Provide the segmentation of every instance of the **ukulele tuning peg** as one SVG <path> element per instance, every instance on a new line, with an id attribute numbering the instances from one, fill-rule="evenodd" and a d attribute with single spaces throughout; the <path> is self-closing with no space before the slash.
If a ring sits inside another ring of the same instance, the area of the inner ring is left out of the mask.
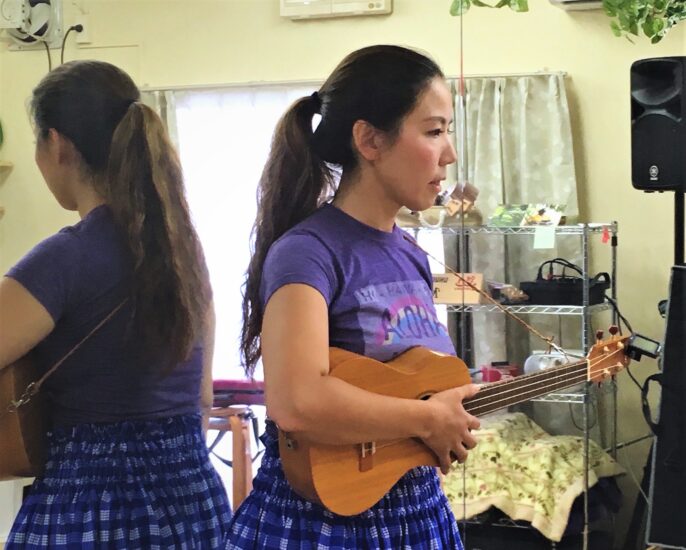
<path id="1" fill-rule="evenodd" d="M 604 333 L 603 330 L 597 330 L 596 333 L 596 339 L 597 341 L 601 341 L 603 337 Z"/>
<path id="2" fill-rule="evenodd" d="M 614 336 L 619 333 L 619 327 L 616 325 L 611 325 L 608 330 L 611 335 Z"/>

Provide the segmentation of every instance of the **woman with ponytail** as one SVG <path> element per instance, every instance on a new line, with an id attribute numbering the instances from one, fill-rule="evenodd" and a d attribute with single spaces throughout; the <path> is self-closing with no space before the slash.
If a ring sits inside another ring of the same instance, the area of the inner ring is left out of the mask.
<path id="1" fill-rule="evenodd" d="M 426 401 L 393 398 L 370 393 L 329 376 L 329 345 L 385 361 L 416 345 L 451 354 L 455 352 L 446 329 L 437 318 L 432 299 L 432 279 L 426 257 L 393 221 L 402 205 L 419 212 L 433 205 L 449 165 L 457 159 L 448 130 L 453 117 L 452 98 L 439 67 L 422 53 L 396 46 L 371 46 L 352 53 L 342 61 L 318 91 L 295 102 L 278 123 L 259 187 L 254 252 L 248 269 L 244 300 L 244 321 L 241 346 L 248 376 L 261 358 L 263 362 L 268 420 L 263 439 L 266 449 L 252 492 L 237 511 L 229 528 L 226 549 L 267 548 L 310 549 L 462 549 L 457 526 L 433 468 L 421 467 L 408 472 L 374 507 L 354 517 L 339 517 L 295 494 L 285 478 L 278 450 L 278 429 L 321 444 L 349 444 L 414 437 L 420 438 L 437 454 L 444 472 L 455 458 L 463 461 L 476 442 L 469 432 L 480 424 L 462 408 L 462 400 L 477 392 L 474 385 L 438 393 Z M 312 131 L 314 114 L 322 115 L 316 130 Z"/>
<path id="2" fill-rule="evenodd" d="M 209 279 L 199 241 L 190 219 L 179 161 L 158 115 L 140 101 L 140 92 L 127 74 L 106 62 L 74 61 L 51 71 L 34 90 L 30 107 L 37 137 L 35 160 L 51 192 L 63 208 L 77 212 L 82 220 L 38 244 L 0 280 L 0 369 L 30 351 L 45 370 L 68 355 L 41 388 L 50 402 L 52 428 L 48 435 L 49 453 L 43 474 L 36 479 L 14 523 L 6 549 L 138 549 L 215 549 L 222 545 L 230 511 L 224 488 L 210 463 L 202 432 L 201 409 L 212 405 L 211 364 L 214 326 Z"/>

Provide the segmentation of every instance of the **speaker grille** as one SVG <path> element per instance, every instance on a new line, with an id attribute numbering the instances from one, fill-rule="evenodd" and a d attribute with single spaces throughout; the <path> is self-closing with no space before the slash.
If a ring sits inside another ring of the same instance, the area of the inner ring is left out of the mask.
<path id="1" fill-rule="evenodd" d="M 632 163 L 632 181 L 635 188 L 647 191 L 665 191 L 686 190 L 686 57 L 667 57 L 640 60 L 634 63 L 631 68 Z"/>

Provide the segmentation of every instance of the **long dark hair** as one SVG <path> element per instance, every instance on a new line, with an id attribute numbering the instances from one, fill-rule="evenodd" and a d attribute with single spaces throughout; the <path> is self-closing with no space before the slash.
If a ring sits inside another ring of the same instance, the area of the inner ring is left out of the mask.
<path id="1" fill-rule="evenodd" d="M 177 154 L 158 115 L 149 107 L 140 102 L 140 92 L 130 77 L 112 64 L 96 61 L 74 61 L 62 65 L 49 73 L 33 91 L 31 109 L 39 139 L 45 139 L 51 127 L 71 141 L 81 157 L 84 171 L 108 205 L 130 252 L 133 272 L 133 285 L 130 298 L 133 305 L 133 329 L 145 344 L 145 352 L 162 355 L 175 363 L 188 357 L 194 345 L 202 336 L 210 295 L 209 280 L 200 244 L 192 223 L 184 193 L 183 175 Z"/>
<path id="2" fill-rule="evenodd" d="M 358 161 L 352 143 L 352 129 L 356 121 L 363 120 L 392 137 L 396 136 L 406 115 L 412 110 L 432 79 L 444 76 L 436 63 L 418 52 L 398 46 L 380 45 L 363 48 L 348 55 L 336 68 L 319 90 L 310 96 L 299 99 L 285 113 L 276 127 L 269 156 L 260 179 L 258 191 L 258 212 L 253 231 L 254 249 L 247 273 L 243 302 L 243 324 L 241 336 L 241 351 L 246 375 L 251 376 L 261 355 L 260 335 L 263 315 L 260 293 L 263 266 L 269 247 L 289 229 L 314 212 L 333 191 L 335 184 L 335 169 L 345 174 L 356 170 Z M 313 134 L 312 128 L 313 115 L 321 113 L 321 120 Z"/>

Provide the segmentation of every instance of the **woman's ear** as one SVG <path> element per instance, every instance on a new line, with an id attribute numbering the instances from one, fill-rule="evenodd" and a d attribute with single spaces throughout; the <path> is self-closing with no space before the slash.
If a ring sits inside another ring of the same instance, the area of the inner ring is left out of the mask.
<path id="1" fill-rule="evenodd" d="M 362 158 L 368 161 L 374 161 L 378 159 L 382 151 L 385 144 L 385 134 L 368 122 L 363 120 L 358 120 L 353 124 L 352 135 L 354 147 Z"/>
<path id="2" fill-rule="evenodd" d="M 46 138 L 51 152 L 54 156 L 54 160 L 59 164 L 71 164 L 78 161 L 79 157 L 79 154 L 71 140 L 53 128 L 50 128 Z"/>

